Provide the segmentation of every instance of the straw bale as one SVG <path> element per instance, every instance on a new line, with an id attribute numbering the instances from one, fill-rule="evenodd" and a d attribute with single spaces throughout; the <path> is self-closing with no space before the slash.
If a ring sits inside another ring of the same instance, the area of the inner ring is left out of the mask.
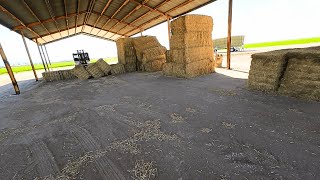
<path id="1" fill-rule="evenodd" d="M 143 58 L 150 59 L 156 59 L 154 58 L 162 55 L 165 55 L 167 49 L 163 46 L 157 46 L 159 47 L 155 47 L 147 49 L 143 51 Z"/>
<path id="2" fill-rule="evenodd" d="M 180 63 L 165 63 L 165 65 L 163 67 L 163 71 L 164 75 L 169 76 L 181 77 L 186 78 L 190 78 L 199 76 L 212 73 L 215 72 L 214 67 L 214 61 L 208 60 L 201 60 L 203 61 L 194 62 L 186 64 Z"/>
<path id="3" fill-rule="evenodd" d="M 170 50 L 172 61 L 172 62 L 181 63 L 189 63 L 203 60 L 208 59 L 213 61 L 214 59 L 214 52 L 212 47 L 211 46 L 208 46 L 204 47 L 198 47 L 182 49 L 174 49 Z"/>
<path id="4" fill-rule="evenodd" d="M 283 74 L 283 70 L 284 72 L 287 62 L 287 51 L 272 51 L 272 52 L 253 54 L 249 73 L 248 83 L 248 87 L 251 89 L 259 90 L 264 91 L 277 91 L 279 87 L 281 77 Z"/>
<path id="5" fill-rule="evenodd" d="M 138 37 L 133 39 L 133 42 L 135 50 L 136 50 L 136 54 L 138 61 L 142 61 L 143 56 L 143 52 L 148 49 L 157 47 L 161 47 L 162 46 L 154 36 L 141 36 L 143 37 Z"/>
<path id="6" fill-rule="evenodd" d="M 118 40 L 117 41 L 116 43 L 117 47 L 118 59 L 120 63 L 124 63 L 125 65 L 125 59 L 127 55 L 125 55 L 131 52 L 128 52 L 133 50 L 130 50 L 128 51 L 129 48 L 133 49 L 133 39 L 131 38 L 122 38 Z"/>
<path id="7" fill-rule="evenodd" d="M 83 65 L 77 65 L 72 69 L 71 73 L 80 79 L 83 80 L 89 79 L 91 76 L 91 74 L 87 71 Z"/>
<path id="8" fill-rule="evenodd" d="M 101 58 L 96 62 L 96 64 L 100 70 L 105 74 L 103 75 L 109 75 L 111 71 L 112 68 L 110 68 L 112 67 Z"/>
<path id="9" fill-rule="evenodd" d="M 221 68 L 222 66 L 223 57 L 222 54 L 217 54 L 215 57 L 215 67 L 217 68 Z"/>
<path id="10" fill-rule="evenodd" d="M 166 52 L 166 62 L 171 62 L 171 53 L 170 52 L 172 51 L 168 50 Z"/>
<path id="11" fill-rule="evenodd" d="M 165 63 L 165 59 L 161 59 L 157 60 L 151 61 L 149 62 L 144 64 L 143 63 L 141 68 L 142 70 L 143 71 L 151 72 L 162 71 L 163 65 Z"/>
<path id="12" fill-rule="evenodd" d="M 188 32 L 188 33 L 173 35 L 172 36 L 170 42 L 170 50 L 176 49 L 180 49 L 198 47 L 209 46 L 213 51 L 213 45 L 212 36 L 211 32 Z"/>
<path id="13" fill-rule="evenodd" d="M 279 93 L 286 95 L 303 98 L 315 100 L 320 100 L 320 59 L 313 55 L 304 56 L 301 54 L 296 58 L 292 58 L 288 60 L 288 64 L 279 88 Z M 313 59 L 297 59 L 302 57 L 310 57 Z"/>
<path id="14" fill-rule="evenodd" d="M 124 65 L 126 73 L 127 72 L 132 72 L 137 71 L 137 64 L 136 63 L 132 63 L 130 64 L 126 64 Z"/>
<path id="15" fill-rule="evenodd" d="M 122 64 L 118 64 L 120 63 L 111 65 L 112 68 L 111 73 L 113 75 L 122 74 L 126 72 L 125 69 L 124 65 Z"/>
<path id="16" fill-rule="evenodd" d="M 171 22 L 171 30 L 173 35 L 186 32 L 212 32 L 213 28 L 213 21 L 212 17 L 203 15 L 184 15 L 186 16 L 182 16 Z"/>
<path id="17" fill-rule="evenodd" d="M 98 64 L 94 63 L 92 63 L 88 65 L 86 69 L 94 78 L 99 78 L 103 76 L 104 76 L 104 72 L 100 69 Z"/>
<path id="18" fill-rule="evenodd" d="M 166 59 L 166 55 L 165 54 L 161 54 L 163 55 L 160 55 L 148 58 L 147 57 L 143 55 L 142 62 L 141 60 L 142 64 L 145 63 L 156 60 L 163 59 L 165 60 Z"/>

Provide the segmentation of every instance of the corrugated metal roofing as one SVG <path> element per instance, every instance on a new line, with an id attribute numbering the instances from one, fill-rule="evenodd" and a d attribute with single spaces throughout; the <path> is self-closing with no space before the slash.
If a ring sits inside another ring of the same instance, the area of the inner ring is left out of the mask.
<path id="1" fill-rule="evenodd" d="M 85 34 L 113 41 L 117 40 L 118 38 L 131 36 L 165 21 L 169 18 L 174 18 L 207 4 L 216 0 L 35 0 L 12 0 L 8 1 L 0 0 L 0 24 L 19 33 L 19 31 L 23 31 L 24 35 L 28 38 L 42 44 L 48 43 L 79 34 Z"/>

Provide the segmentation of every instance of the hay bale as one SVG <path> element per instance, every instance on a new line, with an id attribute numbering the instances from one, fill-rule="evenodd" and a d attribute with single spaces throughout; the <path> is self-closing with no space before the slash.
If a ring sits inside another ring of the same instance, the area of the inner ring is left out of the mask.
<path id="1" fill-rule="evenodd" d="M 273 51 L 271 52 L 253 54 L 249 73 L 248 82 L 248 87 L 251 89 L 265 91 L 277 91 L 279 86 L 281 77 L 286 66 L 287 60 L 287 51 Z"/>
<path id="2" fill-rule="evenodd" d="M 180 49 L 174 49 L 170 50 L 171 52 L 171 61 L 177 63 L 189 63 L 203 60 L 208 59 L 213 61 L 214 59 L 214 52 L 212 47 L 210 46 L 207 46 L 203 47 L 199 47 Z"/>
<path id="3" fill-rule="evenodd" d="M 85 80 L 90 78 L 91 76 L 91 74 L 87 71 L 83 65 L 76 65 L 71 71 L 71 73 L 77 77 L 78 78 L 82 80 Z"/>
<path id="4" fill-rule="evenodd" d="M 133 72 L 137 71 L 137 64 L 136 63 L 132 63 L 130 64 L 126 64 L 124 65 L 126 73 L 127 72 Z"/>
<path id="5" fill-rule="evenodd" d="M 201 60 L 203 61 L 199 61 L 186 64 L 184 63 L 172 63 L 174 62 L 169 63 L 165 63 L 163 67 L 163 74 L 167 76 L 171 76 L 187 78 L 191 78 L 203 75 L 208 74 L 215 72 L 214 63 L 214 61 L 208 60 Z"/>
<path id="6" fill-rule="evenodd" d="M 158 60 L 151 61 L 149 62 L 144 64 L 143 63 L 141 69 L 143 70 L 141 71 L 153 72 L 162 71 L 163 67 L 163 63 L 164 64 L 166 60 L 164 59 L 160 59 Z"/>
<path id="7" fill-rule="evenodd" d="M 104 72 L 100 69 L 98 64 L 94 63 L 92 63 L 88 65 L 86 69 L 94 78 L 99 78 L 103 76 L 104 76 Z"/>
<path id="8" fill-rule="evenodd" d="M 143 37 L 138 37 L 133 39 L 133 44 L 136 51 L 137 60 L 140 61 L 142 61 L 143 56 L 143 52 L 148 49 L 159 47 L 163 47 L 162 46 L 154 36 L 141 36 Z"/>
<path id="9" fill-rule="evenodd" d="M 160 56 L 162 55 L 166 55 L 165 54 L 167 50 L 164 46 L 158 46 L 160 47 L 155 47 L 147 49 L 143 51 L 143 58 L 148 59 L 150 60 L 155 59 Z"/>
<path id="10" fill-rule="evenodd" d="M 118 61 L 121 63 L 125 64 L 126 62 L 126 60 L 127 54 L 134 53 L 136 52 L 133 49 L 133 39 L 131 38 L 122 38 L 116 41 L 116 42 L 118 57 Z"/>
<path id="11" fill-rule="evenodd" d="M 167 50 L 165 56 L 166 54 L 166 62 L 171 62 L 171 51 L 169 50 Z"/>
<path id="12" fill-rule="evenodd" d="M 299 55 L 292 58 L 288 60 L 288 64 L 279 88 L 279 94 L 287 95 L 295 97 L 308 99 L 320 101 L 320 58 L 313 58 L 310 56 L 305 56 L 306 59 L 299 57 L 300 53 Z"/>
<path id="13" fill-rule="evenodd" d="M 170 50 L 177 49 L 191 48 L 198 47 L 203 47 L 207 46 L 212 48 L 213 51 L 213 45 L 212 36 L 211 32 L 190 32 L 188 33 L 187 33 L 172 35 L 170 42 Z"/>
<path id="14" fill-rule="evenodd" d="M 109 75 L 109 72 L 110 74 L 112 68 L 111 67 L 108 63 L 107 63 L 101 58 L 95 63 L 98 67 L 104 74 L 105 75 Z"/>
<path id="15" fill-rule="evenodd" d="M 155 60 L 164 59 L 165 60 L 166 59 L 166 55 L 164 54 L 156 56 L 155 56 L 151 58 L 145 58 L 147 57 L 143 56 L 141 63 L 142 61 L 142 64 L 150 62 Z"/>
<path id="16" fill-rule="evenodd" d="M 126 72 L 125 69 L 124 65 L 122 64 L 118 64 L 120 63 L 111 65 L 112 68 L 111 73 L 113 75 L 122 74 Z"/>
<path id="17" fill-rule="evenodd" d="M 74 79 L 78 78 L 76 76 L 72 74 L 72 70 L 60 70 L 58 71 L 62 80 Z"/>
<path id="18" fill-rule="evenodd" d="M 215 68 L 221 68 L 222 67 L 223 55 L 221 54 L 217 54 L 215 57 Z"/>
<path id="19" fill-rule="evenodd" d="M 212 17 L 203 15 L 184 15 L 186 16 L 182 16 L 171 22 L 171 27 L 172 35 L 174 35 L 186 32 L 209 32 L 211 33 L 213 29 L 213 21 Z"/>

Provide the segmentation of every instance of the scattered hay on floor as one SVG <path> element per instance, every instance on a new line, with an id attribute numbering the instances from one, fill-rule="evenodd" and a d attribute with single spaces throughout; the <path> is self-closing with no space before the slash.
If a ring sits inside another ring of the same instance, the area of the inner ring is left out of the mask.
<path id="1" fill-rule="evenodd" d="M 132 178 L 136 180 L 151 180 L 156 178 L 158 170 L 157 170 L 155 162 L 151 161 L 152 162 L 147 162 L 143 160 L 138 160 L 140 161 L 136 161 L 135 166 L 132 170 L 127 170 L 132 174 Z"/>
<path id="2" fill-rule="evenodd" d="M 200 132 L 205 133 L 209 133 L 213 130 L 212 129 L 208 128 L 202 128 L 200 131 Z"/>
<path id="3" fill-rule="evenodd" d="M 235 96 L 238 94 L 233 90 L 220 89 L 214 88 L 208 88 L 208 91 L 211 93 L 217 94 L 223 96 Z"/>
<path id="4" fill-rule="evenodd" d="M 191 113 L 195 113 L 196 111 L 197 110 L 189 107 L 187 107 L 185 111 Z"/>
<path id="5" fill-rule="evenodd" d="M 222 122 L 222 126 L 227 129 L 234 129 L 236 126 L 236 124 L 229 123 L 225 122 Z"/>
<path id="6" fill-rule="evenodd" d="M 171 118 L 173 123 L 180 123 L 184 122 L 185 119 L 180 115 L 176 113 L 174 113 L 170 115 Z"/>

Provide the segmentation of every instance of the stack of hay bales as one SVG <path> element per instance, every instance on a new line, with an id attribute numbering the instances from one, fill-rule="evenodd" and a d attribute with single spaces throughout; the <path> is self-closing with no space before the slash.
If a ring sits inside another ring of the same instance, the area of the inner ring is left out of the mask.
<path id="1" fill-rule="evenodd" d="M 281 77 L 286 66 L 287 53 L 286 49 L 285 51 L 279 50 L 280 51 L 276 51 L 254 54 L 252 56 L 251 66 L 250 68 L 248 80 L 248 87 L 251 89 L 263 91 L 276 91 L 278 90 Z"/>
<path id="2" fill-rule="evenodd" d="M 166 61 L 166 48 L 160 44 L 156 38 L 157 37 L 151 36 L 141 36 L 143 37 L 138 37 L 133 39 L 134 49 L 135 47 L 138 63 L 138 70 L 146 71 L 150 72 L 157 71 L 161 71 L 163 65 Z"/>
<path id="3" fill-rule="evenodd" d="M 119 63 L 123 64 L 126 70 L 126 72 L 133 72 L 137 70 L 137 64 L 136 52 L 133 45 L 133 38 L 122 38 L 118 40 L 117 39 L 116 46 L 117 44 L 118 59 Z"/>
<path id="4" fill-rule="evenodd" d="M 172 35 L 170 42 L 170 62 L 168 62 L 164 65 L 163 70 L 164 75 L 171 76 L 182 77 L 187 78 L 194 77 L 214 72 L 214 57 L 212 35 L 213 25 L 213 21 L 210 16 L 196 15 L 186 15 L 175 20 L 171 23 L 171 27 Z"/>
<path id="5" fill-rule="evenodd" d="M 315 48 L 310 48 L 306 49 L 298 49 L 294 51 L 288 53 L 288 60 L 286 69 L 282 79 L 281 78 L 281 83 L 279 89 L 279 93 L 282 94 L 302 98 L 320 101 L 320 51 Z"/>
<path id="6" fill-rule="evenodd" d="M 315 100 L 319 101 L 320 99 L 320 47 L 312 47 L 310 48 L 294 49 L 273 51 L 265 53 L 261 53 L 252 55 L 252 60 L 249 74 L 248 85 L 250 89 L 277 92 L 281 94 L 297 97 Z"/>
<path id="7" fill-rule="evenodd" d="M 74 79 L 78 78 L 71 73 L 72 70 L 58 70 L 60 71 L 56 71 L 44 72 L 42 74 L 43 80 L 48 82 L 62 80 Z"/>

